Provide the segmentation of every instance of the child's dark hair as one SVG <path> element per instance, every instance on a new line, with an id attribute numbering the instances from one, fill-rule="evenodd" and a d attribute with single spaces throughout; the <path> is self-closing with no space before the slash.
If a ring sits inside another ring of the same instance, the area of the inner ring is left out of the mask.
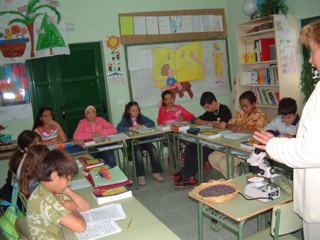
<path id="1" fill-rule="evenodd" d="M 30 184 L 32 180 L 36 180 L 36 174 L 37 166 L 47 155 L 50 152 L 46 145 L 38 144 L 40 145 L 34 145 L 29 149 L 24 161 L 21 171 L 21 174 L 19 180 L 19 188 L 20 190 L 25 196 L 28 199 L 30 195 L 30 188 L 31 184 Z"/>
<path id="2" fill-rule="evenodd" d="M 297 110 L 297 105 L 295 100 L 289 97 L 285 98 L 283 98 L 279 101 L 278 110 L 278 114 L 281 115 L 296 114 Z"/>
<path id="3" fill-rule="evenodd" d="M 78 173 L 78 166 L 76 162 L 70 154 L 61 149 L 55 149 L 51 151 L 47 154 L 47 155 L 37 166 L 36 174 L 39 181 L 43 181 L 47 182 L 52 181 L 51 177 L 51 173 L 55 171 L 57 172 L 58 176 L 62 177 L 66 177 L 70 176 L 72 177 Z"/>
<path id="4" fill-rule="evenodd" d="M 256 103 L 256 98 L 255 94 L 251 91 L 246 91 L 242 93 L 239 98 L 240 100 L 245 99 L 246 99 L 252 104 Z"/>
<path id="5" fill-rule="evenodd" d="M 200 105 L 203 106 L 207 104 L 212 104 L 212 100 L 213 101 L 217 102 L 217 100 L 215 96 L 212 92 L 204 92 L 201 97 L 200 100 Z"/>
<path id="6" fill-rule="evenodd" d="M 162 99 L 162 106 L 166 106 L 165 101 L 164 103 L 165 97 L 165 96 L 169 94 L 174 98 L 175 96 L 172 91 L 168 90 L 164 90 L 166 91 L 163 91 L 161 95 Z"/>
<path id="7" fill-rule="evenodd" d="M 126 120 L 127 125 L 131 127 L 132 125 L 133 127 L 133 121 L 132 123 L 130 112 L 130 108 L 133 106 L 137 106 L 139 110 L 139 113 L 137 117 L 137 122 L 139 125 L 143 124 L 143 120 L 142 120 L 140 108 L 137 102 L 133 101 L 130 101 L 130 102 L 126 104 L 124 113 L 123 114 L 122 118 L 125 118 Z"/>
<path id="8" fill-rule="evenodd" d="M 43 107 L 39 109 L 38 115 L 35 120 L 34 123 L 32 130 L 33 128 L 33 130 L 40 126 L 43 126 L 43 121 L 40 119 L 45 111 L 50 111 L 52 115 L 52 119 L 55 120 L 55 118 L 53 114 L 53 110 L 49 107 Z"/>
<path id="9" fill-rule="evenodd" d="M 11 171 L 12 171 L 16 174 L 17 169 L 23 156 L 26 152 L 26 150 L 25 149 L 29 147 L 34 141 L 37 137 L 40 138 L 36 133 L 30 130 L 24 130 L 24 131 L 20 133 L 17 139 L 18 147 L 18 148 L 15 153 L 14 153 L 10 159 L 9 163 L 9 167 Z"/>

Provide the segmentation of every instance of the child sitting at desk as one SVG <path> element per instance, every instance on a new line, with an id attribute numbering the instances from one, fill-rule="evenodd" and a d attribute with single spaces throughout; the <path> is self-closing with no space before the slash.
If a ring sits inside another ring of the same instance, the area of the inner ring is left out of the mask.
<path id="1" fill-rule="evenodd" d="M 39 183 L 37 187 L 32 193 L 28 200 L 27 204 L 28 208 L 26 217 L 31 235 L 36 239 L 64 239 L 61 227 L 62 225 L 76 232 L 84 232 L 86 229 L 86 222 L 79 212 L 90 210 L 90 206 L 87 200 L 79 194 L 70 189 L 71 179 L 78 171 L 78 167 L 76 161 L 67 153 L 63 150 L 59 149 L 54 149 L 48 153 L 44 159 L 38 164 L 36 172 Z"/>
<path id="2" fill-rule="evenodd" d="M 175 102 L 175 96 L 170 90 L 166 90 L 161 94 L 162 100 L 162 105 L 159 110 L 158 117 L 158 125 L 163 125 L 168 123 L 172 123 L 182 121 L 190 121 L 195 117 L 192 113 L 188 112 L 185 108 L 180 105 L 176 105 Z"/>
<path id="3" fill-rule="evenodd" d="M 24 163 L 22 167 L 20 179 L 19 177 L 19 188 L 20 192 L 24 195 L 27 200 L 31 194 L 38 184 L 38 181 L 36 177 L 36 169 L 38 164 L 46 157 L 50 150 L 48 149 L 46 145 L 39 144 L 33 146 L 29 148 L 28 152 L 26 155 Z"/>
<path id="4" fill-rule="evenodd" d="M 145 172 L 143 160 L 143 150 L 147 151 L 150 157 L 151 165 L 154 179 L 159 182 L 161 182 L 165 179 L 161 176 L 162 169 L 159 160 L 156 147 L 150 142 L 148 143 L 141 144 L 134 146 L 135 161 L 136 167 L 136 173 L 138 177 L 138 183 L 141 187 L 145 185 Z M 152 127 L 155 125 L 154 121 L 145 116 L 141 114 L 140 108 L 137 102 L 132 101 L 125 105 L 125 111 L 124 111 L 122 120 L 118 124 L 117 128 L 119 132 L 133 130 L 146 127 Z"/>
<path id="5" fill-rule="evenodd" d="M 86 118 L 80 120 L 76 129 L 73 136 L 73 140 L 82 140 L 93 139 L 94 137 L 111 135 L 117 133 L 117 129 L 110 123 L 106 121 L 103 117 L 98 117 L 96 113 L 96 108 L 92 105 L 87 105 L 84 111 Z M 102 158 L 111 168 L 116 165 L 115 158 L 113 151 L 109 150 L 110 151 L 95 152 L 89 153 L 95 158 Z"/>
<path id="6" fill-rule="evenodd" d="M 206 125 L 217 128 L 224 129 L 227 127 L 227 123 L 231 117 L 231 113 L 228 107 L 225 105 L 218 103 L 216 98 L 214 94 L 210 92 L 204 92 L 201 97 L 200 102 L 201 106 L 207 111 L 205 113 L 194 120 L 193 123 L 200 125 Z M 197 184 L 197 180 L 195 176 L 198 170 L 197 149 L 197 144 L 191 143 L 186 147 L 185 154 L 185 163 L 181 170 L 173 176 L 176 186 L 188 186 Z M 203 150 L 203 160 L 207 160 L 208 155 L 214 151 L 214 150 L 204 147 Z"/>
<path id="7" fill-rule="evenodd" d="M 40 108 L 39 113 L 34 123 L 33 129 L 40 137 L 41 135 L 41 140 L 44 144 L 49 145 L 55 144 L 61 142 L 65 142 L 67 141 L 67 137 L 59 123 L 56 121 L 52 113 L 52 109 L 48 107 L 44 107 Z"/>
<path id="8" fill-rule="evenodd" d="M 267 123 L 268 122 L 266 114 L 256 107 L 256 97 L 252 91 L 245 91 L 240 95 L 239 99 L 240 105 L 242 110 L 233 118 L 229 120 L 228 124 L 228 128 L 234 132 L 241 133 L 248 133 L 253 134 L 254 131 L 259 130 L 263 130 Z M 225 153 L 219 152 L 217 151 L 209 155 L 209 162 L 216 170 L 220 172 L 227 178 L 226 157 Z M 234 166 L 237 166 L 242 160 L 236 157 L 234 159 Z"/>
<path id="9" fill-rule="evenodd" d="M 282 98 L 279 103 L 278 108 L 278 113 L 279 115 L 269 123 L 267 125 L 264 130 L 271 133 L 276 137 L 285 137 L 290 138 L 295 137 L 297 131 L 298 125 L 300 118 L 299 114 L 297 112 L 297 105 L 295 100 L 291 98 L 287 97 L 289 98 Z"/>

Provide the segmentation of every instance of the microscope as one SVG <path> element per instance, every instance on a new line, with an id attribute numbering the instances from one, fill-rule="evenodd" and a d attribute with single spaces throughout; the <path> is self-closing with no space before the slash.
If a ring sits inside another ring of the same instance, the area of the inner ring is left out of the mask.
<path id="1" fill-rule="evenodd" d="M 257 173 L 258 175 L 262 177 L 268 178 L 270 179 L 274 173 L 274 171 L 273 167 L 268 164 L 265 159 L 266 155 L 266 152 L 259 149 L 255 148 L 247 161 L 250 165 L 250 169 L 253 173 Z"/>
<path id="2" fill-rule="evenodd" d="M 266 202 L 280 197 L 280 188 L 276 186 L 271 183 L 270 179 L 274 173 L 274 170 L 265 159 L 266 155 L 266 152 L 259 149 L 255 148 L 247 161 L 250 165 L 250 169 L 253 173 L 257 173 L 258 176 L 266 179 L 260 182 L 247 184 L 245 188 L 245 193 L 246 195 L 261 201 Z"/>

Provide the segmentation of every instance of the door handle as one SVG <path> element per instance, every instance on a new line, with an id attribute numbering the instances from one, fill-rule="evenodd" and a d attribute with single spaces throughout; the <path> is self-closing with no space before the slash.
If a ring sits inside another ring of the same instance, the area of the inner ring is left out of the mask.
<path id="1" fill-rule="evenodd" d="M 64 109 L 64 106 L 61 106 L 60 111 L 60 112 L 62 119 L 64 119 L 65 121 L 66 117 L 66 113 Z"/>

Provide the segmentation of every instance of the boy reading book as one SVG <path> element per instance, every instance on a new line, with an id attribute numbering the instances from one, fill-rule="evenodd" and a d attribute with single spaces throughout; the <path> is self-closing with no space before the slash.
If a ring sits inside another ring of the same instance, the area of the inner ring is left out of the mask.
<path id="1" fill-rule="evenodd" d="M 32 193 L 28 200 L 28 208 L 26 217 L 30 232 L 34 239 L 64 239 L 61 227 L 62 225 L 76 232 L 84 232 L 86 229 L 86 224 L 85 219 L 78 212 L 90 210 L 90 206 L 87 200 L 83 197 L 69 188 L 73 176 L 77 174 L 78 168 L 76 161 L 67 153 L 60 149 L 55 149 L 47 153 L 46 157 L 37 165 L 36 174 L 40 184 L 37 187 Z"/>

